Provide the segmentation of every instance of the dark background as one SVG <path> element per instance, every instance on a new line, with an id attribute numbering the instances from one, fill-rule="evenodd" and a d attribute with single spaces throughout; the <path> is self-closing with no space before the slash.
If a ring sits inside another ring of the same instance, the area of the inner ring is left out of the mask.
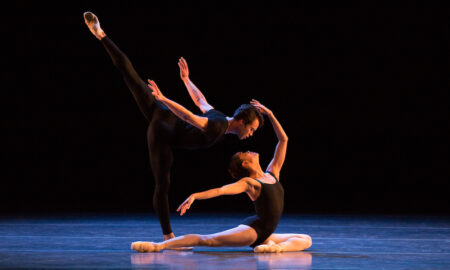
<path id="1" fill-rule="evenodd" d="M 132 97 L 102 46 L 84 25 L 82 13 L 88 9 L 97 15 L 105 32 L 130 58 L 143 79 L 150 78 L 156 81 L 166 96 L 198 113 L 179 77 L 177 62 L 182 55 L 188 62 L 192 80 L 202 91 L 212 105 L 230 116 L 238 105 L 255 98 L 273 110 L 290 138 L 286 161 L 280 177 L 286 191 L 286 212 L 323 213 L 449 214 L 449 170 L 448 17 L 442 16 L 449 11 L 410 4 L 395 9 L 374 5 L 349 8 L 253 6 L 210 6 L 196 7 L 180 3 L 167 8 L 157 8 L 150 2 L 135 4 L 115 3 L 104 5 L 83 2 L 79 5 L 33 6 L 17 1 L 14 10 L 4 13 L 4 78 L 2 93 L 2 165 L 0 195 L 1 213 L 66 212 L 152 212 L 153 177 L 149 166 L 145 134 L 147 125 Z M 191 193 L 232 182 L 226 170 L 230 156 L 238 150 L 253 150 L 260 152 L 263 168 L 270 161 L 277 140 L 268 121 L 252 138 L 241 142 L 231 135 L 211 149 L 192 151 L 177 150 L 173 171 L 170 199 L 173 210 Z M 243 194 L 198 202 L 192 210 L 221 212 L 252 211 L 250 200 Z"/>

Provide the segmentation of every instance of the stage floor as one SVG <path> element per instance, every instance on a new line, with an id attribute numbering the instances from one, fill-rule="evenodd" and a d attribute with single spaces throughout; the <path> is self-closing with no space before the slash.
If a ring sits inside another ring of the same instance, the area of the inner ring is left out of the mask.
<path id="1" fill-rule="evenodd" d="M 154 215 L 121 214 L 117 215 L 85 215 L 63 214 L 65 215 L 18 216 L 0 217 L 0 269 L 197 269 L 386 269 L 450 269 L 450 217 L 388 216 L 303 215 L 284 214 L 276 232 L 283 233 L 292 232 L 309 234 L 313 241 L 312 247 L 303 252 L 272 254 L 254 254 L 249 247 L 231 248 L 217 248 L 197 247 L 192 251 L 165 251 L 158 253 L 137 253 L 129 249 L 132 241 L 161 241 L 160 225 Z M 207 234 L 227 229 L 239 224 L 247 215 L 239 214 L 190 214 L 182 217 L 173 216 L 172 225 L 176 235 L 191 233 Z"/>

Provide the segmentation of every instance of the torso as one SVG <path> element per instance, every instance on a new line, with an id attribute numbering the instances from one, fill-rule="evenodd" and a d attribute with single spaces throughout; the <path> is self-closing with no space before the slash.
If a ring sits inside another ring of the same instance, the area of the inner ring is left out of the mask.
<path id="1" fill-rule="evenodd" d="M 247 194 L 250 198 L 253 201 L 257 200 L 261 192 L 262 184 L 256 180 L 262 181 L 260 182 L 267 184 L 275 184 L 277 181 L 270 173 L 266 172 L 263 177 L 258 178 L 257 180 L 251 178 L 247 178 L 247 182 L 249 185 L 249 191 L 247 191 Z"/>
<path id="2" fill-rule="evenodd" d="M 215 144 L 224 136 L 225 132 L 228 127 L 228 121 L 223 113 L 214 109 L 212 109 L 207 112 L 201 115 L 208 118 L 208 122 L 207 126 L 205 130 L 201 130 L 181 120 L 179 122 L 176 128 L 175 136 L 173 146 L 182 148 L 187 149 L 193 149 L 204 148 L 209 147 Z"/>
<path id="3" fill-rule="evenodd" d="M 278 224 L 282 214 L 284 206 L 284 190 L 280 182 L 273 176 L 268 173 L 266 173 L 263 177 L 253 180 L 249 177 L 247 182 L 251 187 L 247 193 L 253 201 L 255 208 L 256 215 L 247 218 L 242 224 L 249 226 L 255 230 L 257 234 L 257 239 L 249 246 L 253 247 L 263 243 L 275 230 Z"/>

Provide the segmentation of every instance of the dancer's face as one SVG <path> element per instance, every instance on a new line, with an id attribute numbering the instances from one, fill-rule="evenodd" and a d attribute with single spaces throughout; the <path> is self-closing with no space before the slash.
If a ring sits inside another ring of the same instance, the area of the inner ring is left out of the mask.
<path id="1" fill-rule="evenodd" d="M 254 165 L 259 164 L 259 153 L 254 152 L 250 151 L 246 151 L 248 152 L 242 152 L 240 153 L 240 157 L 247 165 L 251 167 Z"/>
<path id="2" fill-rule="evenodd" d="M 240 124 L 239 135 L 239 139 L 242 140 L 247 138 L 253 136 L 254 132 L 258 129 L 259 125 L 259 120 L 256 118 L 254 121 L 246 125 L 244 124 L 242 120 L 240 120 L 241 126 Z"/>

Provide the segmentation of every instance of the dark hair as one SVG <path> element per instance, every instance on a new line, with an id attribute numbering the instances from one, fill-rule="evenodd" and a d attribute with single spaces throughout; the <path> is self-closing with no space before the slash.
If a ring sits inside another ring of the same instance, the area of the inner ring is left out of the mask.
<path id="1" fill-rule="evenodd" d="M 245 169 L 242 165 L 242 164 L 244 160 L 240 158 L 239 154 L 241 154 L 241 152 L 236 152 L 231 158 L 228 170 L 232 177 L 236 179 L 240 179 L 244 177 L 248 177 L 250 175 L 249 171 Z"/>
<path id="2" fill-rule="evenodd" d="M 256 107 L 250 104 L 243 104 L 238 108 L 237 108 L 233 116 L 234 119 L 238 120 L 242 119 L 245 125 L 252 123 L 256 118 L 259 120 L 259 126 L 258 128 L 262 127 L 264 123 L 264 118 L 261 113 L 260 113 Z"/>

